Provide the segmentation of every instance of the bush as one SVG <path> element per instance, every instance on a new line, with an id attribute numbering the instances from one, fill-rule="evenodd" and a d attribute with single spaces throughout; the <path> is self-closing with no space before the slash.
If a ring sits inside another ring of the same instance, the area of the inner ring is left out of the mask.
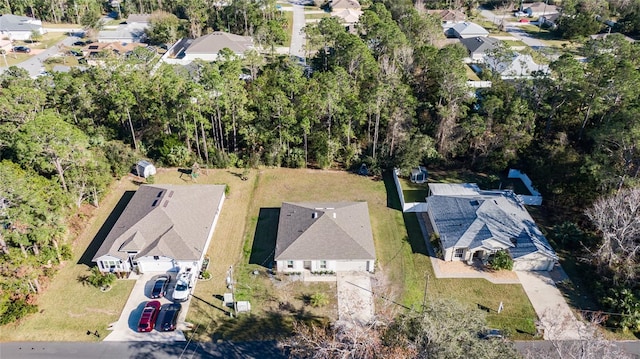
<path id="1" fill-rule="evenodd" d="M 0 325 L 8 324 L 17 320 L 29 314 L 37 312 L 37 306 L 29 303 L 21 298 L 17 300 L 13 300 L 9 302 L 4 313 L 0 313 Z"/>
<path id="2" fill-rule="evenodd" d="M 329 301 L 325 293 L 316 293 L 310 296 L 310 304 L 314 307 L 321 307 L 327 305 Z"/>
<path id="3" fill-rule="evenodd" d="M 211 278 L 211 273 L 208 271 L 203 271 L 201 275 L 202 279 L 206 280 Z"/>
<path id="4" fill-rule="evenodd" d="M 63 244 L 60 248 L 60 253 L 62 260 L 68 260 L 72 259 L 72 255 L 73 255 L 71 247 L 67 244 Z"/>
<path id="5" fill-rule="evenodd" d="M 489 262 L 489 266 L 496 270 L 506 269 L 504 270 L 512 270 L 514 262 L 507 251 L 503 250 L 498 250 L 493 256 L 493 257 Z"/>
<path id="6" fill-rule="evenodd" d="M 111 286 L 116 280 L 116 276 L 112 273 L 108 273 L 104 274 L 100 271 L 98 267 L 93 267 L 91 270 L 91 274 L 86 278 L 86 282 L 95 287 L 99 288 Z"/>

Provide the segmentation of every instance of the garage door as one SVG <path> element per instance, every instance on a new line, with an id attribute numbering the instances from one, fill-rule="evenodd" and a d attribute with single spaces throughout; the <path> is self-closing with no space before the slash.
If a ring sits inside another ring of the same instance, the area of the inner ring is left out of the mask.
<path id="1" fill-rule="evenodd" d="M 553 261 L 540 259 L 527 259 L 525 260 L 515 261 L 513 270 L 528 271 L 546 271 L 550 269 L 552 265 Z"/>
<path id="2" fill-rule="evenodd" d="M 166 272 L 170 270 L 174 267 L 172 260 L 168 259 L 160 259 L 158 260 L 139 260 L 138 262 L 141 272 L 145 273 L 152 272 Z"/>
<path id="3" fill-rule="evenodd" d="M 365 271 L 367 270 L 366 261 L 337 261 L 336 264 L 336 271 Z"/>

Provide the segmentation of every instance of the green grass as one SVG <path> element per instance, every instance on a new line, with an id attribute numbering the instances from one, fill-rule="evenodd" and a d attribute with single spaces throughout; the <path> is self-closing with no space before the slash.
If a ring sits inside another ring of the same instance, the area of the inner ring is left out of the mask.
<path id="1" fill-rule="evenodd" d="M 79 65 L 78 59 L 74 56 L 68 56 L 64 56 L 54 57 L 50 57 L 50 58 L 44 61 L 44 63 L 46 71 L 52 71 L 53 67 L 57 65 L 62 65 L 67 66 L 74 67 Z"/>
<path id="2" fill-rule="evenodd" d="M 9 53 L 2 56 L 2 59 L 0 59 L 0 64 L 3 66 L 13 66 L 18 64 L 30 58 L 31 55 L 23 53 Z"/>
<path id="3" fill-rule="evenodd" d="M 285 42 L 283 46 L 286 47 L 290 47 L 291 43 L 291 39 L 293 35 L 293 12 L 291 11 L 284 11 L 282 13 L 285 18 L 287 23 L 287 27 L 286 32 L 288 35 L 287 39 Z"/>
<path id="4" fill-rule="evenodd" d="M 526 47 L 527 45 L 523 42 L 519 40 L 502 40 L 503 42 L 511 47 Z"/>
<path id="5" fill-rule="evenodd" d="M 332 16 L 328 13 L 313 13 L 311 14 L 305 14 L 305 19 L 320 19 Z"/>
<path id="6" fill-rule="evenodd" d="M 469 65 L 466 65 L 465 68 L 467 79 L 471 81 L 480 81 L 480 79 L 478 75 L 471 69 Z"/>
<path id="7" fill-rule="evenodd" d="M 16 41 L 14 45 L 16 46 L 21 45 L 27 46 L 33 49 L 46 49 L 50 47 L 54 46 L 65 38 L 67 36 L 63 33 L 45 33 L 42 37 L 39 42 L 25 41 Z"/>
<path id="8" fill-rule="evenodd" d="M 82 25 L 78 24 L 66 23 L 49 23 L 43 22 L 43 28 L 47 29 L 50 28 L 58 28 L 73 29 L 82 28 Z"/>

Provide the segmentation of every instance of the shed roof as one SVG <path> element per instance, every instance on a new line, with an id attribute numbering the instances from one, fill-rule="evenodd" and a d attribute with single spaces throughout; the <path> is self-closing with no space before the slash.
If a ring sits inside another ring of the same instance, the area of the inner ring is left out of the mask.
<path id="1" fill-rule="evenodd" d="M 206 250 L 205 246 L 220 203 L 224 197 L 225 185 L 142 185 L 136 192 L 112 228 L 92 260 L 97 261 L 101 256 L 107 255 L 126 260 L 129 252 L 137 253 L 136 258 L 144 256 L 164 256 L 178 260 L 199 260 Z"/>
<path id="2" fill-rule="evenodd" d="M 292 203 L 284 202 L 282 206 L 279 219 L 275 256 L 275 260 L 370 260 L 375 259 L 375 250 L 367 203 L 363 202 L 332 202 Z"/>

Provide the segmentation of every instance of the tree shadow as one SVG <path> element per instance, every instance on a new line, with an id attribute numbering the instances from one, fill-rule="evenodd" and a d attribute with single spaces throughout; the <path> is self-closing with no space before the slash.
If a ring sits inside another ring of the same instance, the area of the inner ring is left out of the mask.
<path id="1" fill-rule="evenodd" d="M 116 222 L 128 204 L 135 193 L 135 191 L 126 191 L 121 198 L 112 211 L 99 230 L 94 238 L 80 258 L 77 264 L 84 264 L 90 267 L 93 265 L 92 259 L 95 255 Z"/>
<path id="2" fill-rule="evenodd" d="M 224 342 L 217 343 L 183 342 L 158 342 L 146 341 L 144 342 L 132 342 L 128 343 L 129 352 L 134 353 L 128 358 L 137 359 L 147 359 L 171 357 L 198 358 L 205 358 L 216 359 L 220 358 L 231 359 L 257 358 L 268 359 L 283 359 L 287 357 L 279 347 L 277 342 L 273 341 Z"/>
<path id="3" fill-rule="evenodd" d="M 413 253 L 424 254 L 422 255 L 429 256 L 430 254 L 427 245 L 425 236 L 422 231 L 419 221 L 417 217 L 421 213 L 403 213 L 403 217 L 408 236 L 407 241 L 410 245 Z"/>
<path id="4" fill-rule="evenodd" d="M 251 253 L 249 260 L 249 264 L 256 264 L 270 269 L 274 258 L 277 235 L 278 224 L 280 212 L 280 208 L 260 208 L 260 210 L 255 232 Z"/>
<path id="5" fill-rule="evenodd" d="M 393 209 L 402 211 L 401 201 L 400 200 L 396 186 L 394 182 L 392 173 L 389 171 L 385 171 L 383 174 L 383 179 L 387 196 L 387 207 Z"/>
<path id="6" fill-rule="evenodd" d="M 324 317 L 317 316 L 302 308 L 298 309 L 290 308 L 290 311 L 282 311 L 270 310 L 260 314 L 242 314 L 235 318 L 230 318 L 221 323 L 214 333 L 212 338 L 214 341 L 221 340 L 240 341 L 239 342 L 255 340 L 262 341 L 277 340 L 294 335 L 293 326 L 294 321 L 303 322 L 309 325 L 322 326 L 327 325 L 328 319 Z"/>

